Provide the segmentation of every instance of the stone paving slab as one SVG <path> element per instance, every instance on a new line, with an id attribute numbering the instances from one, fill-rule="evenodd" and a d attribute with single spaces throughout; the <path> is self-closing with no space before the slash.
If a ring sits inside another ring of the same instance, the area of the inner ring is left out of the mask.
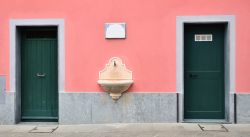
<path id="1" fill-rule="evenodd" d="M 224 124 L 224 125 L 229 131 L 234 132 L 250 132 L 250 124 Z"/>
<path id="2" fill-rule="evenodd" d="M 40 126 L 37 126 L 28 132 L 31 133 L 51 133 L 57 129 L 59 127 L 55 125 L 56 126 L 50 125 L 44 125 Z"/>
<path id="3" fill-rule="evenodd" d="M 224 132 L 228 132 L 228 129 L 221 124 L 198 124 L 198 125 L 202 131 L 217 131 Z"/>
<path id="4" fill-rule="evenodd" d="M 5 132 L 11 132 L 15 127 L 16 126 L 8 125 L 0 125 L 0 133 Z"/>
<path id="5" fill-rule="evenodd" d="M 33 125 L 17 125 L 14 129 L 13 127 L 13 131 L 12 129 L 11 132 L 22 133 L 27 133 L 31 130 L 35 128 L 35 126 Z"/>
<path id="6" fill-rule="evenodd" d="M 94 124 L 72 125 L 59 125 L 55 131 L 51 133 L 30 133 L 29 131 L 34 128 L 38 126 L 46 128 L 56 127 L 58 125 L 36 125 L 38 124 L 30 125 L 25 124 L 23 125 L 14 125 L 10 126 L 0 125 L 0 137 L 250 137 L 250 124 L 223 124 L 228 130 L 228 132 L 223 132 L 213 131 L 205 132 L 201 130 L 198 124 L 192 123 L 177 123 L 169 124 L 165 123 L 139 124 L 134 124 Z"/>
<path id="7" fill-rule="evenodd" d="M 112 132 L 102 133 L 98 132 L 100 133 L 20 133 L 6 133 L 0 134 L 0 137 L 249 137 L 250 135 L 249 133 L 238 133 L 220 132 L 215 133 L 209 132 L 166 132 L 138 132 L 134 133 L 124 132 L 116 132 L 118 133 Z"/>

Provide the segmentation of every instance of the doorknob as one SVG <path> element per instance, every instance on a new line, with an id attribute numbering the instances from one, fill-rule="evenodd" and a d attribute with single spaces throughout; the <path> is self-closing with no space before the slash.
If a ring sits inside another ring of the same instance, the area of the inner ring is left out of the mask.
<path id="1" fill-rule="evenodd" d="M 192 78 L 197 78 L 199 76 L 196 74 L 189 74 L 189 77 Z"/>
<path id="2" fill-rule="evenodd" d="M 37 73 L 36 76 L 39 77 L 45 77 L 46 75 L 46 73 L 40 74 L 41 73 Z"/>

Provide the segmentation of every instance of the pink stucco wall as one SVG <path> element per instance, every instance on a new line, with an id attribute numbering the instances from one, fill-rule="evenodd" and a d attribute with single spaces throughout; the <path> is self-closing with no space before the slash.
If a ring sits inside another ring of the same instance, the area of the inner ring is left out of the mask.
<path id="1" fill-rule="evenodd" d="M 94 91 L 102 91 L 96 83 L 98 77 L 98 73 L 104 66 L 110 57 L 116 56 L 121 57 L 127 66 L 133 73 L 135 83 L 130 91 L 133 92 L 175 92 L 176 88 L 176 57 L 176 24 L 176 16 L 195 15 L 236 15 L 236 88 L 237 92 L 250 92 L 250 61 L 249 57 L 250 53 L 250 38 L 249 34 L 250 30 L 250 0 L 70 0 L 2 0 L 0 3 L 0 75 L 6 75 L 7 79 L 7 89 L 9 89 L 9 19 L 61 18 L 65 18 L 65 27 L 66 73 L 65 90 L 78 92 L 85 91 L 91 92 Z M 104 22 L 127 22 L 127 38 L 124 40 L 106 40 L 104 37 Z"/>

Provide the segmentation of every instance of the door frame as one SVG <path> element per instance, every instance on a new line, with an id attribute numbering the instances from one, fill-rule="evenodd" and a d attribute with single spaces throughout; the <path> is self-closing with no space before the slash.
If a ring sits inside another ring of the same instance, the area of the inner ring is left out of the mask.
<path id="1" fill-rule="evenodd" d="M 217 122 L 234 123 L 235 119 L 235 104 L 234 100 L 235 88 L 235 36 L 235 16 L 231 15 L 223 15 L 221 16 L 177 16 L 176 19 L 176 88 L 178 104 L 177 105 L 178 118 L 177 122 Z M 221 120 L 213 119 L 209 120 L 205 119 L 184 119 L 184 24 L 212 24 L 220 23 L 224 23 L 226 27 L 225 28 L 225 33 L 224 38 L 225 36 L 224 54 L 225 58 L 224 62 L 225 68 L 224 73 L 225 73 L 224 77 L 225 81 L 225 119 Z"/>
<path id="2" fill-rule="evenodd" d="M 64 37 L 64 19 L 11 19 L 9 24 L 10 28 L 10 59 L 9 57 L 10 63 L 10 92 L 14 92 L 15 93 L 14 102 L 15 118 L 15 122 L 17 123 L 21 121 L 21 70 L 21 59 L 20 61 L 21 55 L 20 49 L 21 43 L 21 39 L 20 28 L 23 27 L 46 27 L 53 26 L 57 27 L 58 38 L 57 36 L 58 43 L 57 47 L 58 53 L 58 94 L 59 97 L 59 93 L 64 92 L 65 86 L 65 58 Z M 60 103 L 58 101 L 58 110 L 59 108 Z M 58 117 L 60 117 L 59 114 L 59 110 L 58 113 Z"/>

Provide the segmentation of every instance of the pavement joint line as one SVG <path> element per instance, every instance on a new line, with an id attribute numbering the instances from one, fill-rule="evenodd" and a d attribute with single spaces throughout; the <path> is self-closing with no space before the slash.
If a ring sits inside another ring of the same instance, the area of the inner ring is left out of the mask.
<path id="1" fill-rule="evenodd" d="M 37 126 L 35 126 L 35 127 L 28 131 L 28 133 L 33 133 L 31 131 L 38 129 L 37 128 Z"/>
<path id="2" fill-rule="evenodd" d="M 56 127 L 51 129 L 51 131 L 48 132 L 40 132 L 38 131 L 37 132 L 35 130 L 38 130 L 38 128 L 39 126 L 34 127 L 33 129 L 31 129 L 28 133 L 53 133 L 56 129 L 58 129 L 59 126 L 57 125 Z M 46 127 L 46 126 L 41 126 L 41 127 Z M 34 130 L 35 132 L 33 132 Z"/>
<path id="3" fill-rule="evenodd" d="M 225 129 L 227 133 L 228 132 L 230 131 L 222 124 L 221 123 L 221 127 Z"/>
<path id="4" fill-rule="evenodd" d="M 52 133 L 56 130 L 57 130 L 59 126 L 57 124 L 57 127 L 51 130 L 53 131 L 50 133 Z"/>
<path id="5" fill-rule="evenodd" d="M 202 131 L 211 131 L 222 132 L 229 132 L 229 131 L 224 125 L 220 124 L 219 124 L 222 130 L 218 129 L 220 130 L 207 130 L 204 128 L 206 127 L 199 124 L 198 125 Z"/>
<path id="6" fill-rule="evenodd" d="M 199 123 L 198 125 L 202 131 L 204 131 L 204 127 L 202 127 Z"/>

